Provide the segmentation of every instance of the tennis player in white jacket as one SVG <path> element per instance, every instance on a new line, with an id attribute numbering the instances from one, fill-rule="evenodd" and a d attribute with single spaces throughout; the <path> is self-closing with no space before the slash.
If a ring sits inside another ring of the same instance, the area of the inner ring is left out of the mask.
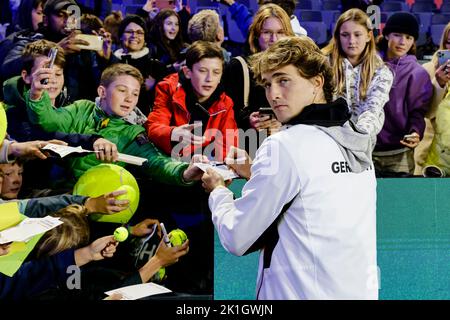
<path id="1" fill-rule="evenodd" d="M 209 169 L 202 178 L 205 189 L 210 192 L 209 203 L 213 220 L 222 244 L 226 250 L 238 256 L 256 249 L 261 250 L 257 287 L 257 299 L 378 299 L 378 285 L 376 251 L 376 181 L 371 159 L 371 148 L 370 137 L 364 133 L 357 132 L 349 121 L 348 107 L 342 98 L 332 102 L 333 86 L 333 75 L 327 59 L 311 39 L 304 36 L 283 39 L 255 57 L 251 65 L 257 80 L 265 87 L 267 98 L 276 116 L 287 128 L 267 138 L 259 149 L 253 163 L 229 165 L 241 176 L 248 180 L 243 189 L 241 198 L 234 200 L 232 192 L 227 189 L 221 176 Z M 238 158 L 243 150 L 234 149 L 229 158 Z"/>

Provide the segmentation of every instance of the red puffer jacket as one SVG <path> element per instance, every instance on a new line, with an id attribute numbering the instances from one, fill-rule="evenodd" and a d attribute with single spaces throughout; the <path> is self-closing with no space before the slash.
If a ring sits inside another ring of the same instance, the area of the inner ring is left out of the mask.
<path id="1" fill-rule="evenodd" d="M 214 143 L 216 161 L 223 161 L 230 147 L 238 145 L 238 136 L 237 127 L 234 116 L 233 105 L 233 101 L 224 93 L 221 94 L 219 99 L 208 109 L 209 117 L 204 135 L 206 139 L 202 146 L 196 146 L 192 145 L 182 148 L 174 145 L 171 141 L 171 133 L 174 128 L 189 123 L 191 116 L 185 103 L 186 93 L 179 81 L 179 77 L 176 73 L 168 76 L 156 86 L 156 92 L 153 110 L 148 116 L 147 131 L 150 140 L 167 154 L 171 154 L 174 149 L 176 156 L 181 156 L 185 157 L 197 153 L 200 147 L 203 151 L 211 149 L 213 147 L 204 148 L 213 143 Z"/>

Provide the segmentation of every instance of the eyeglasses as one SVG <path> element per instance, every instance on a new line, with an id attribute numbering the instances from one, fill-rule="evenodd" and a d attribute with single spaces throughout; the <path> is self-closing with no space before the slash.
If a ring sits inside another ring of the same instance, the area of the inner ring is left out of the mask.
<path id="1" fill-rule="evenodd" d="M 135 35 L 139 37 L 143 37 L 145 34 L 145 32 L 141 30 L 125 30 L 124 33 L 125 34 L 129 35 L 127 36 Z"/>
<path id="2" fill-rule="evenodd" d="M 286 36 L 286 33 L 282 30 L 276 31 L 266 30 L 262 30 L 261 35 L 262 37 L 266 39 L 270 39 L 271 37 L 276 36 L 278 38 Z"/>

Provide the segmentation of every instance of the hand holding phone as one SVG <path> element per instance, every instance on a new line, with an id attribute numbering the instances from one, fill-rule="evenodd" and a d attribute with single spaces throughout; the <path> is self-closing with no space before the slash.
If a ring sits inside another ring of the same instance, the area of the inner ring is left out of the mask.
<path id="1" fill-rule="evenodd" d="M 420 137 L 416 132 L 412 132 L 414 133 L 404 135 L 401 141 L 399 142 L 403 145 L 410 148 L 416 148 L 420 141 Z"/>
<path id="2" fill-rule="evenodd" d="M 264 116 L 268 115 L 272 118 L 276 117 L 275 116 L 274 111 L 273 112 L 272 108 L 268 107 L 261 107 L 260 109 L 259 107 L 259 112 L 260 116 Z"/>
<path id="3" fill-rule="evenodd" d="M 440 66 L 447 63 L 448 60 L 450 60 L 450 50 L 439 50 L 438 52 L 437 50 L 438 65 Z"/>
<path id="4" fill-rule="evenodd" d="M 54 48 L 51 48 L 48 55 L 48 59 L 50 59 L 50 61 L 48 67 L 49 69 L 53 68 L 54 63 L 57 55 L 58 50 L 56 47 L 52 47 Z M 41 84 L 46 85 L 48 84 L 49 80 L 48 78 L 41 80 Z"/>
<path id="5" fill-rule="evenodd" d="M 403 141 L 407 141 L 407 142 L 414 138 L 416 135 L 414 134 L 406 134 L 405 136 L 404 134 Z"/>
<path id="6" fill-rule="evenodd" d="M 97 35 L 81 34 L 77 34 L 74 39 L 81 40 L 87 43 L 88 44 L 77 44 L 77 45 L 80 49 L 96 51 L 99 51 L 103 49 L 103 39 L 102 37 Z"/>

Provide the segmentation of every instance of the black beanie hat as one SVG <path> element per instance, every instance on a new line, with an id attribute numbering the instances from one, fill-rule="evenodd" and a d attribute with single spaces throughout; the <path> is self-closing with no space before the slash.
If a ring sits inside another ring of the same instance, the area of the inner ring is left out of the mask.
<path id="1" fill-rule="evenodd" d="M 416 41 L 419 35 L 419 24 L 415 16 L 409 13 L 405 12 L 399 12 L 395 13 L 389 17 L 382 32 L 385 37 L 390 33 L 395 32 L 407 34 L 413 36 Z"/>
<path id="2" fill-rule="evenodd" d="M 119 39 L 121 38 L 124 32 L 126 27 L 132 22 L 138 25 L 144 30 L 145 34 L 146 37 L 147 35 L 147 28 L 145 20 L 141 17 L 137 15 L 127 15 L 121 22 L 118 29 L 118 33 Z"/>

